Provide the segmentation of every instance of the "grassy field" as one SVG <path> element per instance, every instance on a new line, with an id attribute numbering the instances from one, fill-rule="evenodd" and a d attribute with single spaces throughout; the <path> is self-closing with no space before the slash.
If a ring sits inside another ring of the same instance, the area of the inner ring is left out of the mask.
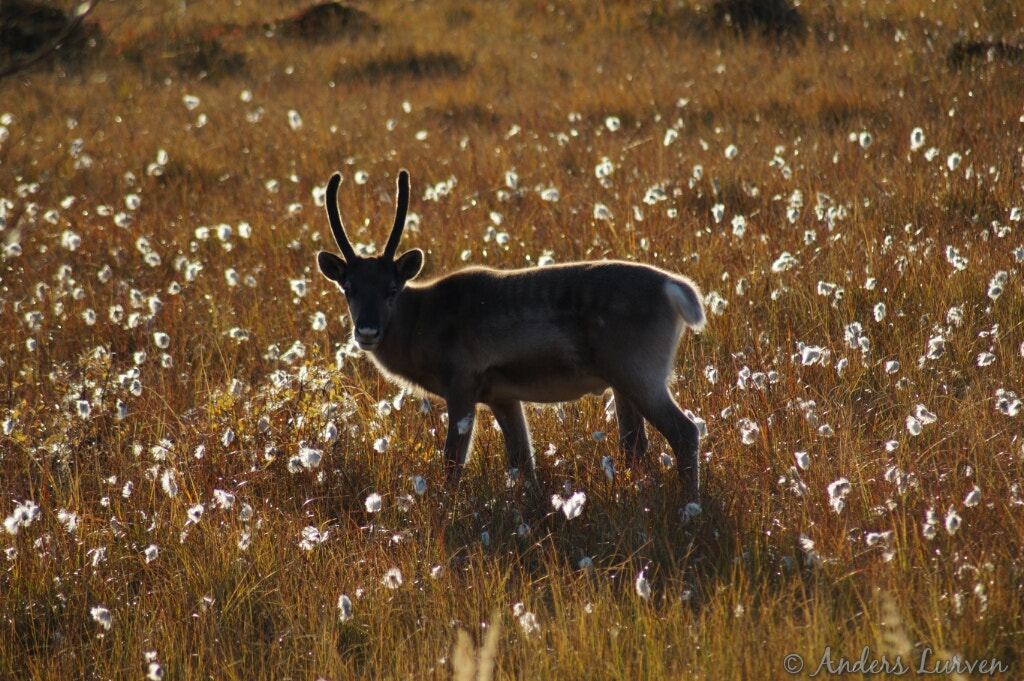
<path id="1" fill-rule="evenodd" d="M 94 49 L 0 80 L 0 518 L 0 679 L 473 679 L 465 661 L 489 634 L 495 679 L 766 679 L 848 677 L 1021 678 L 1024 666 L 1024 226 L 1024 14 L 1009 1 L 804 3 L 778 30 L 740 32 L 710 6 L 674 2 L 380 1 L 335 40 L 295 32 L 296 2 L 100 2 L 90 18 L 103 27 Z M 683 336 L 673 386 L 678 402 L 707 424 L 701 444 L 703 513 L 681 518 L 677 475 L 657 462 L 666 442 L 652 432 L 652 465 L 633 474 L 617 450 L 615 423 L 601 398 L 529 409 L 540 478 L 552 495 L 587 494 L 579 517 L 529 503 L 519 487 L 507 487 L 501 434 L 482 411 L 473 458 L 458 491 L 444 487 L 439 453 L 447 426 L 442 402 L 400 392 L 353 347 L 343 295 L 317 273 L 314 253 L 332 245 L 321 194 L 332 170 L 343 172 L 339 203 L 354 243 L 381 249 L 392 220 L 395 175 L 402 166 L 412 172 L 412 217 L 402 245 L 426 250 L 426 278 L 473 263 L 506 268 L 602 257 L 636 260 L 687 274 L 703 287 L 710 320 L 702 334 Z M 600 466 L 606 455 L 616 462 L 614 480 Z"/>

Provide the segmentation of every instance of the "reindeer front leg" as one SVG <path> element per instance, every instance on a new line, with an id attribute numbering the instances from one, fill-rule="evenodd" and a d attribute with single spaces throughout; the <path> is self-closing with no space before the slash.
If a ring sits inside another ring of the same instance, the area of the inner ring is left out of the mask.
<path id="1" fill-rule="evenodd" d="M 448 428 L 444 450 L 444 466 L 445 476 L 449 483 L 453 485 L 457 484 L 461 477 L 463 467 L 468 459 L 472 443 L 476 412 L 476 406 L 472 399 L 459 395 L 450 395 L 447 400 L 448 418 Z"/>
<path id="2" fill-rule="evenodd" d="M 510 471 L 514 469 L 518 470 L 526 486 L 540 496 L 541 487 L 536 476 L 534 458 L 529 431 L 521 401 L 493 401 L 487 403 L 493 414 L 502 432 L 505 441 L 507 457 L 507 464 Z"/>

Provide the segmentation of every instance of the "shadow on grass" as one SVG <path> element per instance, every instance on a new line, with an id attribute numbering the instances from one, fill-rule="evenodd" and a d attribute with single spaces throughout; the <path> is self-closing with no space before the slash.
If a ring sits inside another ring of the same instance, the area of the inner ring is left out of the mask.
<path id="1" fill-rule="evenodd" d="M 148 34 L 140 37 L 121 50 L 121 56 L 153 80 L 162 80 L 173 75 L 216 82 L 223 79 L 248 75 L 248 62 L 244 53 L 237 47 L 236 40 L 242 36 L 242 28 L 235 26 L 217 26 L 200 29 L 190 33 L 167 36 L 158 33 Z"/>
<path id="2" fill-rule="evenodd" d="M 472 491 L 450 504 L 439 506 L 433 513 L 450 571 L 468 569 L 482 558 L 504 574 L 509 593 L 521 593 L 525 586 L 543 584 L 556 572 L 589 576 L 614 587 L 623 599 L 635 599 L 634 582 L 642 570 L 650 582 L 654 604 L 677 598 L 679 593 L 690 591 L 688 606 L 700 611 L 707 596 L 731 585 L 740 570 L 761 599 L 792 590 L 792 580 L 802 578 L 797 540 L 783 532 L 773 537 L 762 536 L 743 523 L 742 497 L 723 498 L 715 492 L 722 487 L 713 480 L 707 487 L 700 516 L 684 520 L 674 471 L 661 474 L 662 479 L 639 490 L 634 484 L 610 484 L 603 490 L 598 479 L 588 481 L 588 497 L 581 515 L 570 520 L 544 500 L 535 500 L 518 486 L 508 489 L 490 480 L 472 480 Z"/>
<path id="3" fill-rule="evenodd" d="M 335 72 L 334 78 L 340 82 L 355 80 L 363 80 L 373 83 L 440 78 L 458 78 L 469 72 L 472 66 L 467 60 L 451 52 L 444 50 L 419 51 L 411 48 L 405 48 L 388 54 L 384 54 L 355 65 L 344 65 Z"/>

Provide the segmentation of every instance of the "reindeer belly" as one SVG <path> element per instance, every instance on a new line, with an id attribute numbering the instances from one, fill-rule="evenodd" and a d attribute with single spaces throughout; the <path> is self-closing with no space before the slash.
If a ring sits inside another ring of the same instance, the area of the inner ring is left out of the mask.
<path id="1" fill-rule="evenodd" d="M 489 368 L 483 377 L 480 401 L 519 401 L 545 403 L 574 401 L 587 394 L 602 394 L 609 386 L 606 381 L 571 362 L 560 361 L 556 358 L 547 358 L 542 362 L 533 361 L 511 362 Z"/>

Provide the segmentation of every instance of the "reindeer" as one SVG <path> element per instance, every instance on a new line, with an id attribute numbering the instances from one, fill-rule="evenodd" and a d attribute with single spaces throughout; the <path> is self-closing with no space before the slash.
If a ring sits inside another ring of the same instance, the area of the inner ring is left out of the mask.
<path id="1" fill-rule="evenodd" d="M 399 172 L 396 220 L 381 256 L 359 257 L 351 246 L 339 214 L 337 194 L 341 176 L 336 172 L 327 184 L 325 204 L 332 231 L 343 257 L 322 250 L 317 257 L 320 272 L 344 291 L 353 325 L 353 339 L 389 380 L 442 397 L 447 402 L 448 430 L 444 447 L 445 474 L 451 484 L 457 483 L 471 450 L 477 403 L 489 407 L 504 435 L 508 468 L 519 471 L 537 494 L 540 490 L 523 402 L 546 403 L 573 401 L 588 393 L 601 394 L 611 387 L 619 430 L 619 443 L 634 466 L 648 451 L 645 419 L 664 435 L 673 450 L 687 501 L 699 503 L 698 430 L 674 401 L 667 386 L 679 340 L 685 325 L 698 332 L 706 324 L 699 288 L 687 278 L 646 265 L 619 261 L 583 262 L 504 271 L 480 267 L 465 268 L 423 284 L 411 283 L 422 268 L 424 253 L 416 248 L 394 258 L 405 224 L 410 188 L 408 171 Z"/>

